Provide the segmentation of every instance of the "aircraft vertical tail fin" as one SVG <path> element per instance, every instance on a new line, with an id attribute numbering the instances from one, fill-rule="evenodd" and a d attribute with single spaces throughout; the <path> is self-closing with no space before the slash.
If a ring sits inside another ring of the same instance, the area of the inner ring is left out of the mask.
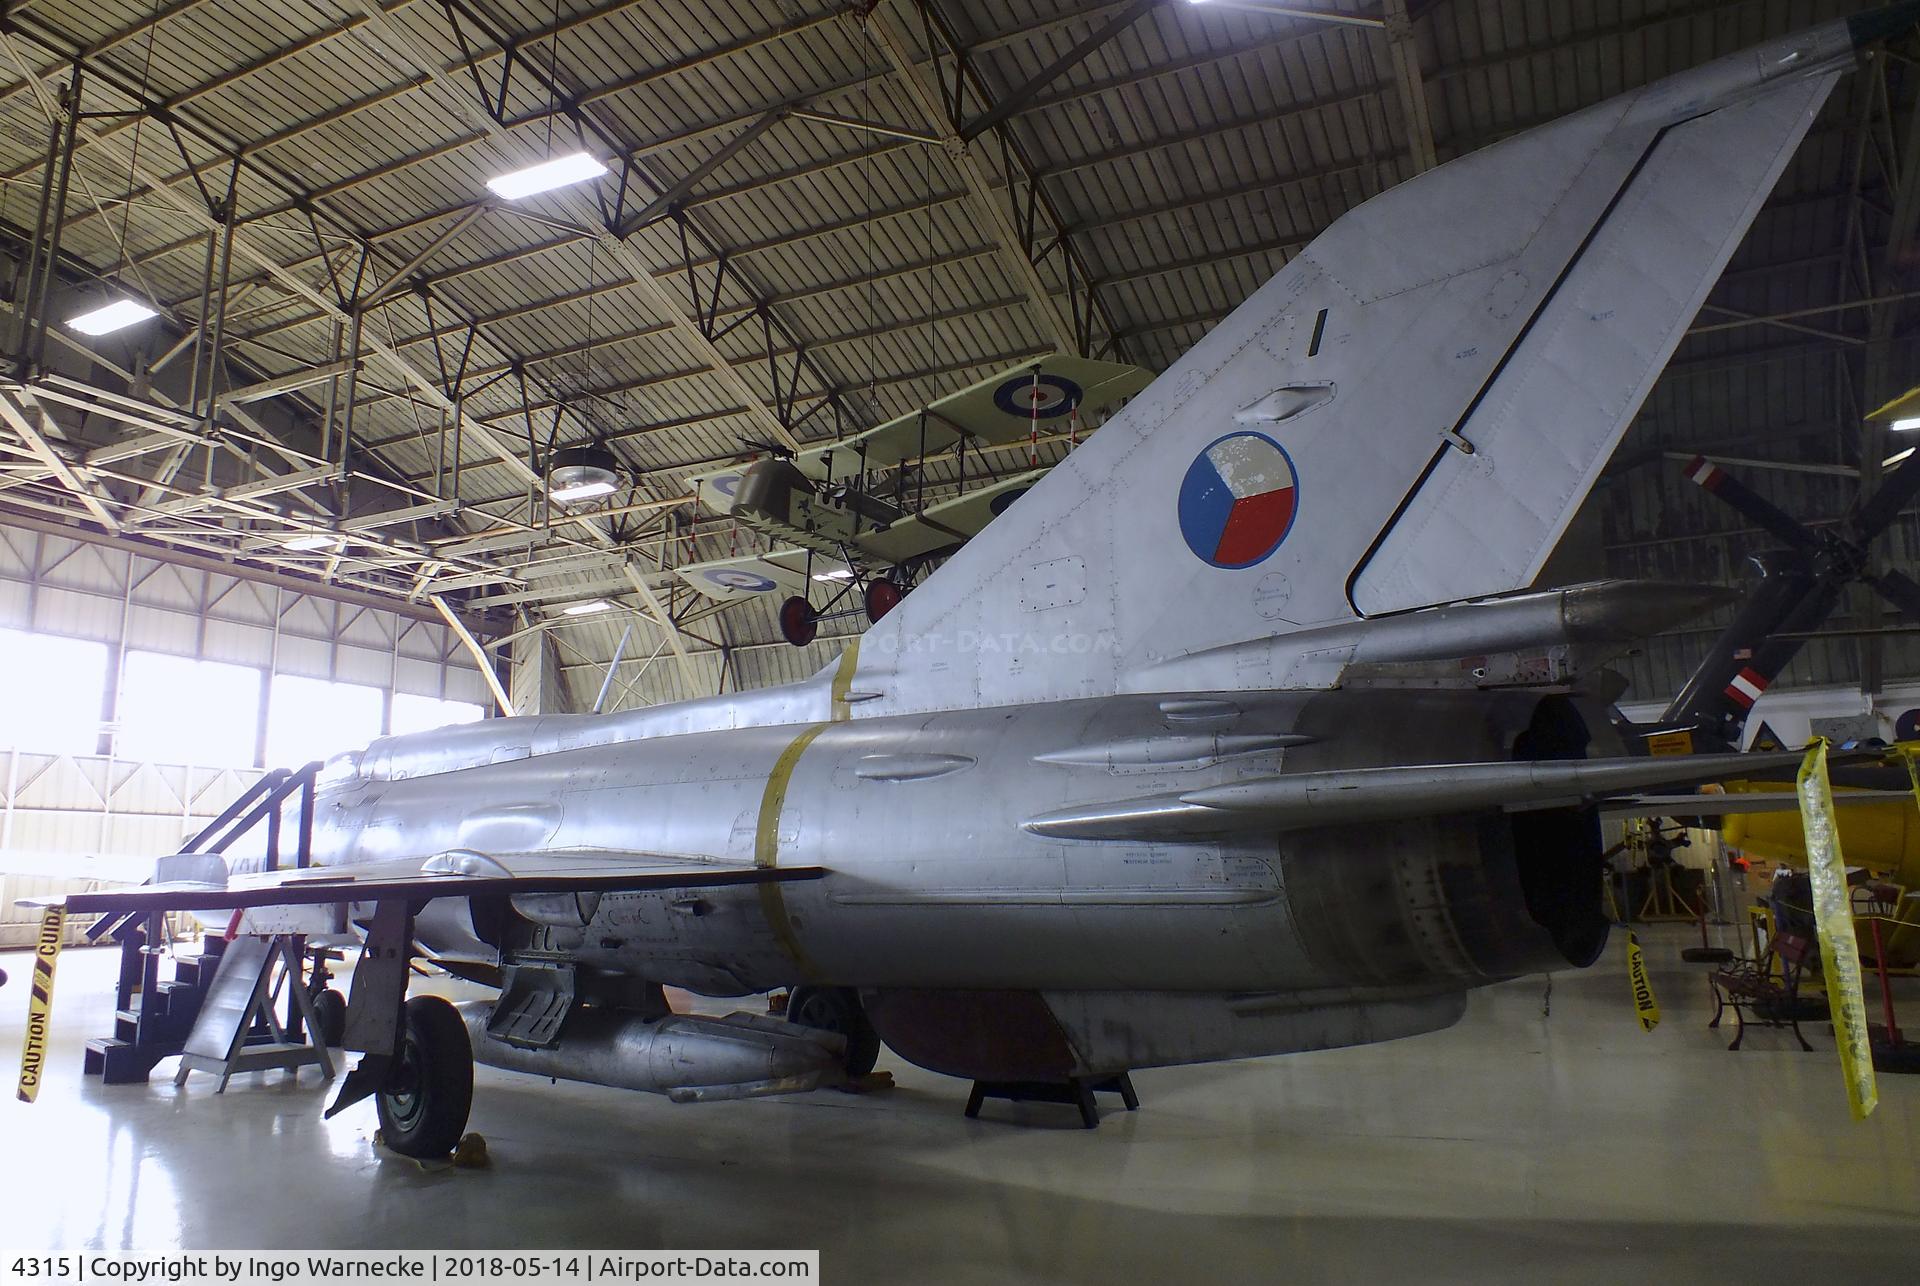
<path id="1" fill-rule="evenodd" d="M 1284 639 L 1305 629 L 1352 637 L 1370 617 L 1526 588 L 1538 572 L 1854 51 L 1844 21 L 1721 60 L 1476 152 L 1400 185 L 1345 215 L 864 637 L 854 680 L 861 715 L 1093 696 L 1128 690 L 1288 687 L 1303 646 Z"/>

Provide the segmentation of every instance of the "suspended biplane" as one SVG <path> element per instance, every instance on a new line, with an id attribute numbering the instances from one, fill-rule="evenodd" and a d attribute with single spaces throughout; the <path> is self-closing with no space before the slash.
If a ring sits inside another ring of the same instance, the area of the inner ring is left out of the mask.
<path id="1" fill-rule="evenodd" d="M 812 642 L 819 624 L 855 595 L 869 621 L 879 621 L 930 566 L 959 548 L 1035 484 L 1052 466 L 1040 464 L 1039 439 L 1062 434 L 1076 442 L 1146 386 L 1153 376 L 1140 367 L 1057 355 L 1001 371 L 947 397 L 856 435 L 794 453 L 773 451 L 761 458 L 696 476 L 697 495 L 705 509 L 729 516 L 773 543 L 771 549 L 682 565 L 676 572 L 697 591 L 724 603 L 772 593 L 783 597 L 780 619 L 783 636 L 797 647 Z M 996 469 L 987 457 L 1026 446 L 1026 468 L 1010 472 Z M 952 478 L 928 476 L 935 461 L 952 461 Z M 816 608 L 813 597 L 824 588 L 826 601 Z"/>

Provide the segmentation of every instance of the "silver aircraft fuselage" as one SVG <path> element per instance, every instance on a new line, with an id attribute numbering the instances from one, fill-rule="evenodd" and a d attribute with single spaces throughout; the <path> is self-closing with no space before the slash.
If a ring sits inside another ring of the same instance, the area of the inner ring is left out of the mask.
<path id="1" fill-rule="evenodd" d="M 1541 690 L 1369 690 L 1280 693 L 1158 693 L 857 720 L 847 664 L 798 686 L 621 714 L 498 720 L 387 740 L 336 762 L 321 789 L 313 844 L 316 863 L 345 866 L 458 852 L 645 851 L 727 862 L 827 867 L 826 878 L 788 885 L 514 898 L 510 916 L 458 898 L 432 902 L 417 923 L 421 945 L 445 961 L 562 960 L 593 975 L 664 983 L 711 995 L 743 995 L 806 982 L 860 988 L 883 1036 L 938 1071 L 979 1072 L 983 1065 L 915 1037 L 926 997 L 1024 997 L 1059 1010 L 1063 997 L 1136 1013 L 1143 1003 L 1261 1006 L 1310 1025 L 1208 1015 L 1155 1021 L 1152 1050 L 1130 1038 L 1105 1061 L 1119 1067 L 1263 1053 L 1427 1030 L 1457 1018 L 1465 989 L 1527 972 L 1588 962 L 1605 938 L 1592 903 L 1598 848 L 1590 813 L 1450 811 L 1440 783 L 1414 816 L 1160 839 L 1062 834 L 1046 818 L 1114 806 L 1124 833 L 1131 802 L 1302 773 L 1419 763 L 1504 763 L 1545 726 L 1558 743 L 1528 748 L 1529 758 L 1573 758 L 1616 749 L 1597 707 Z M 1647 602 L 1598 586 L 1457 609 L 1416 634 L 1443 647 L 1605 634 L 1607 623 L 1643 628 Z M 1384 628 L 1369 655 L 1398 657 Z"/>

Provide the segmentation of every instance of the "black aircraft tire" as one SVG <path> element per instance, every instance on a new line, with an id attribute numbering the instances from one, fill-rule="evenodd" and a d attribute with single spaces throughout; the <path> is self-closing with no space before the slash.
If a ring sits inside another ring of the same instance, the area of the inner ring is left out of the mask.
<path id="1" fill-rule="evenodd" d="M 464 1022 L 449 1001 L 433 996 L 418 996 L 407 1000 L 404 1012 L 405 1031 L 391 1089 L 377 1095 L 377 1110 L 384 1141 L 392 1151 L 414 1158 L 437 1158 L 450 1153 L 465 1131 L 471 1105 L 473 1082 L 473 1054 Z"/>
<path id="2" fill-rule="evenodd" d="M 312 998 L 315 1032 L 327 1047 L 340 1047 L 344 1037 L 347 1008 L 346 998 L 337 989 L 327 988 Z"/>
<path id="3" fill-rule="evenodd" d="M 792 596 L 783 601 L 778 612 L 778 623 L 784 640 L 796 647 L 806 647 L 814 641 L 818 632 L 818 614 L 804 597 Z"/>
<path id="4" fill-rule="evenodd" d="M 856 992 L 850 988 L 802 986 L 793 988 L 789 995 L 786 1018 L 795 1024 L 837 1033 L 848 1038 L 843 1065 L 850 1078 L 863 1076 L 874 1070 L 881 1044 L 880 1038 L 868 1020 Z"/>

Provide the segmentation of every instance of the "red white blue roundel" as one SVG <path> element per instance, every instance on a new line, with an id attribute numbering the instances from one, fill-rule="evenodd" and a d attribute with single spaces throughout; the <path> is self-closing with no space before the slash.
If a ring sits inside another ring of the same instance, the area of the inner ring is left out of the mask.
<path id="1" fill-rule="evenodd" d="M 1212 566 L 1230 570 L 1250 567 L 1264 561 L 1279 547 L 1291 529 L 1297 510 L 1297 481 L 1291 460 L 1277 442 L 1258 432 L 1238 432 L 1216 439 L 1193 460 L 1182 483 L 1177 506 L 1181 532 L 1193 553 Z"/>
<path id="2" fill-rule="evenodd" d="M 776 589 L 776 583 L 770 579 L 741 569 L 713 569 L 702 573 L 709 582 L 719 588 L 759 593 Z"/>
<path id="3" fill-rule="evenodd" d="M 1024 419 L 1049 419 L 1068 414 L 1080 403 L 1083 393 L 1080 386 L 1064 377 L 1042 373 L 1037 376 L 1025 375 L 1008 380 L 995 389 L 993 396 L 996 406 L 1006 414 Z"/>

